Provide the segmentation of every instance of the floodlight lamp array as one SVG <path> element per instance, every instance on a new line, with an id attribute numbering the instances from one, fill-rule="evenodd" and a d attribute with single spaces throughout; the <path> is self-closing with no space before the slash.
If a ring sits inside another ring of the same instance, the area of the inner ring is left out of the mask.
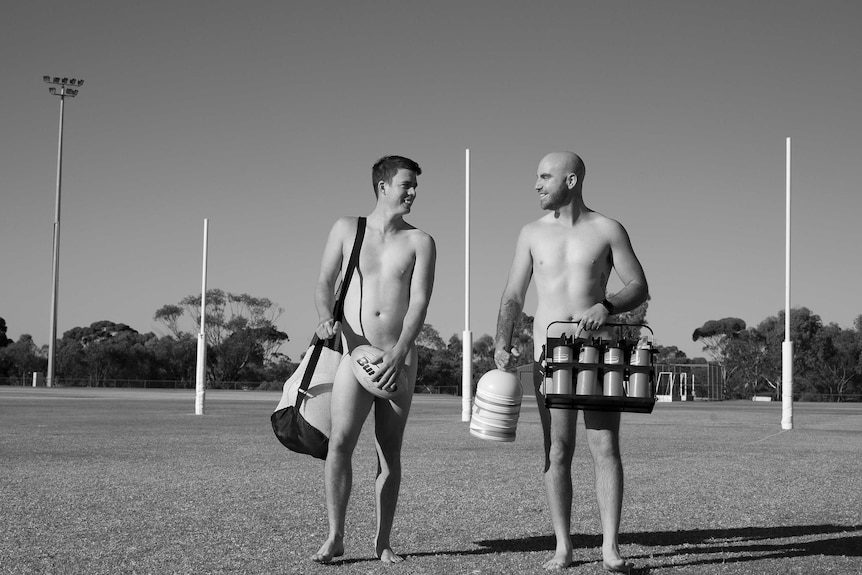
<path id="1" fill-rule="evenodd" d="M 66 77 L 61 78 L 59 77 L 52 77 L 45 75 L 43 79 L 46 83 L 64 86 L 80 86 L 84 83 L 83 79 L 70 78 Z"/>
<path id="2" fill-rule="evenodd" d="M 63 77 L 63 78 L 44 75 L 43 77 L 43 81 L 49 84 L 54 84 L 49 89 L 50 94 L 59 96 L 62 98 L 67 96 L 72 98 L 78 94 L 78 88 L 84 83 L 83 79 Z M 56 86 L 60 86 L 59 91 Z"/>

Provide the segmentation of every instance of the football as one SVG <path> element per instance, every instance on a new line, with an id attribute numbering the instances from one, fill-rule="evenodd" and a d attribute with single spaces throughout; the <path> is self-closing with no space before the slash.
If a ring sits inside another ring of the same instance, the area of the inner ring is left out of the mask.
<path id="1" fill-rule="evenodd" d="M 371 362 L 382 355 L 383 351 L 371 345 L 362 345 L 354 349 L 351 353 L 351 365 L 353 373 L 359 383 L 368 391 L 377 397 L 387 399 L 391 399 L 401 394 L 407 385 L 407 381 L 406 376 L 403 370 L 399 373 L 395 387 L 389 391 L 381 389 L 371 380 L 379 372 L 379 366 Z"/>

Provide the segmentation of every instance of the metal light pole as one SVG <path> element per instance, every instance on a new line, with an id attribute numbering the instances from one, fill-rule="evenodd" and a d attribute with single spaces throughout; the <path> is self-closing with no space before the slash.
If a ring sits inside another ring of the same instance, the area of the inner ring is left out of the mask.
<path id="1" fill-rule="evenodd" d="M 55 380 L 55 348 L 57 328 L 57 310 L 59 274 L 60 220 L 62 168 L 63 134 L 64 112 L 64 102 L 66 97 L 75 97 L 78 92 L 77 88 L 83 84 L 83 79 L 65 78 L 42 76 L 45 82 L 52 85 L 49 89 L 50 94 L 60 96 L 60 108 L 58 158 L 55 211 L 55 217 L 53 231 L 53 255 L 51 320 L 51 327 L 49 343 L 48 370 L 46 383 L 47 387 L 52 387 Z"/>

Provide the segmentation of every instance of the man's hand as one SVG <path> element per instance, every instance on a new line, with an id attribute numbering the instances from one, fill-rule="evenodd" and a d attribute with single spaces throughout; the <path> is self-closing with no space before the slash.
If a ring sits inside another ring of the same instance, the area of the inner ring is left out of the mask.
<path id="1" fill-rule="evenodd" d="M 573 320 L 579 323 L 575 335 L 576 338 L 581 337 L 582 332 L 591 332 L 600 329 L 606 322 L 609 316 L 608 310 L 601 303 L 597 303 L 588 309 L 578 317 L 574 317 Z"/>
<path id="2" fill-rule="evenodd" d="M 495 350 L 494 360 L 497 368 L 506 371 L 512 371 L 512 364 L 515 358 L 520 357 L 517 349 L 513 348 L 509 351 L 507 351 L 502 347 Z"/>
<path id="3" fill-rule="evenodd" d="M 316 331 L 317 336 L 322 340 L 327 340 L 338 335 L 341 329 L 341 323 L 330 318 L 322 321 L 318 324 Z"/>
<path id="4" fill-rule="evenodd" d="M 406 353 L 402 353 L 393 348 L 391 348 L 378 357 L 369 362 L 379 366 L 379 372 L 371 379 L 378 388 L 387 391 L 393 391 L 397 388 L 398 376 L 400 372 L 404 369 L 404 363 L 406 359 Z"/>

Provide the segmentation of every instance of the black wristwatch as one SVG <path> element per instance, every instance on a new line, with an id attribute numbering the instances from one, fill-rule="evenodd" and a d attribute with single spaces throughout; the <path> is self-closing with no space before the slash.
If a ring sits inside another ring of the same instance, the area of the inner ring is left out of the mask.
<path id="1" fill-rule="evenodd" d="M 614 308 L 613 304 L 606 299 L 603 299 L 601 303 L 605 308 L 608 312 L 609 316 L 614 314 Z"/>

